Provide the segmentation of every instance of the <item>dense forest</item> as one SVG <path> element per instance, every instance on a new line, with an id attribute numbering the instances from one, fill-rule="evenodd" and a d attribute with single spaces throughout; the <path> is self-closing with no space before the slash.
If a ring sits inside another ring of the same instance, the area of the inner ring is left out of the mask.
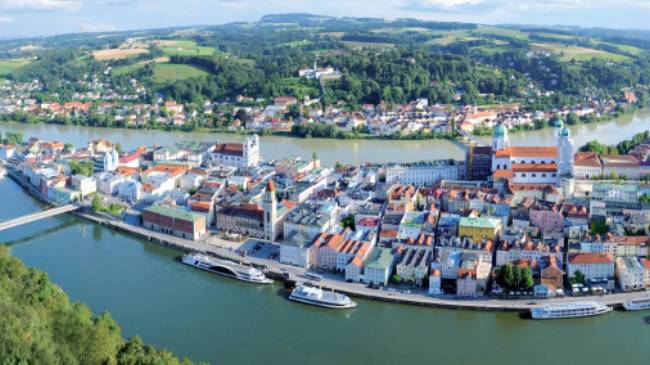
<path id="1" fill-rule="evenodd" d="M 145 364 L 192 364 L 189 360 L 179 360 L 166 350 L 160 350 L 144 344 L 140 338 L 136 337 L 126 340 L 121 337 L 119 326 L 107 312 L 95 316 L 87 306 L 79 303 L 72 303 L 61 289 L 49 281 L 47 275 L 39 270 L 25 267 L 21 261 L 11 256 L 7 247 L 0 244 L 0 363 L 5 364 L 122 364 L 126 365 Z"/>

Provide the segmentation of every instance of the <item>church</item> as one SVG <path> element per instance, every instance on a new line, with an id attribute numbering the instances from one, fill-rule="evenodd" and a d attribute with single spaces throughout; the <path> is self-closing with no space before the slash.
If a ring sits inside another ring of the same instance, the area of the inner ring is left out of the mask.
<path id="1" fill-rule="evenodd" d="M 517 184 L 551 184 L 559 187 L 561 177 L 566 177 L 572 175 L 573 163 L 573 155 L 574 143 L 569 129 L 563 125 L 559 118 L 554 124 L 555 146 L 510 146 L 507 128 L 500 122 L 494 129 L 492 144 L 493 157 L 492 162 L 493 179 L 508 179 Z"/>

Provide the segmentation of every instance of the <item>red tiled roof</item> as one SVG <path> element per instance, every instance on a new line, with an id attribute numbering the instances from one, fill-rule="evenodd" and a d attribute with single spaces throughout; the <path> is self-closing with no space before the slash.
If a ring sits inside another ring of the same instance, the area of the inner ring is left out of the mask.
<path id="1" fill-rule="evenodd" d="M 242 156 L 243 154 L 243 145 L 240 143 L 225 143 L 221 144 L 217 144 L 214 153 L 230 155 Z"/>
<path id="2" fill-rule="evenodd" d="M 515 172 L 557 172 L 557 167 L 555 163 L 543 164 L 528 164 L 512 163 L 512 171 Z"/>
<path id="3" fill-rule="evenodd" d="M 613 261 L 611 256 L 607 254 L 595 253 L 576 253 L 572 254 L 569 254 L 568 261 L 572 264 L 601 264 L 612 263 Z"/>
<path id="4" fill-rule="evenodd" d="M 557 147 L 543 147 L 535 146 L 529 147 L 517 146 L 510 147 L 497 151 L 496 152 L 496 157 L 509 157 L 513 156 L 524 157 L 557 157 Z"/>

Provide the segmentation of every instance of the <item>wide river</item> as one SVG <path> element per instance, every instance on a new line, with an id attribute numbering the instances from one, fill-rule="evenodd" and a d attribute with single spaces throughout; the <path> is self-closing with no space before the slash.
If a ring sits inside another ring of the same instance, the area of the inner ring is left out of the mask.
<path id="1" fill-rule="evenodd" d="M 461 364 L 472 363 L 546 365 L 550 362 L 565 364 L 646 364 L 650 355 L 650 327 L 643 322 L 644 313 L 615 312 L 601 317 L 559 321 L 536 321 L 521 319 L 518 314 L 437 309 L 360 300 L 357 309 L 340 312 L 315 308 L 289 302 L 280 285 L 261 287 L 211 275 L 177 263 L 178 253 L 70 216 L 59 216 L 0 233 L 0 243 L 11 246 L 12 253 L 31 266 L 42 269 L 75 300 L 87 303 L 96 313 L 106 309 L 122 324 L 124 336 L 140 335 L 147 342 L 195 360 L 223 364 Z M 421 159 L 443 157 L 460 157 L 461 151 L 444 140 L 419 142 L 300 140 L 270 137 L 263 139 L 262 149 L 266 159 L 294 154 L 308 158 L 314 150 L 327 162 L 347 162 Z M 24 134 L 81 144 L 90 138 L 102 137 L 121 141 L 125 148 L 155 142 L 162 144 L 191 136 L 179 133 L 129 131 L 36 125 L 0 124 L 0 129 L 22 130 Z M 650 127 L 650 114 L 627 119 L 575 128 L 577 146 L 595 137 L 605 143 L 614 143 Z M 0 180 L 0 221 L 41 209 L 39 205 L 9 179 Z M 531 144 L 550 143 L 553 137 L 549 130 L 527 135 L 513 135 L 513 144 Z M 221 136 L 191 135 L 193 139 L 238 138 L 234 135 Z"/>
<path id="2" fill-rule="evenodd" d="M 306 159 L 311 158 L 313 151 L 317 154 L 324 164 L 332 165 L 336 162 L 349 163 L 397 161 L 414 161 L 430 159 L 457 158 L 465 158 L 461 148 L 448 140 L 400 141 L 371 140 L 302 139 L 274 136 L 261 137 L 261 154 L 264 159 L 274 159 L 292 156 L 299 156 Z M 232 141 L 241 140 L 244 136 L 233 134 L 172 132 L 153 130 L 112 129 L 42 124 L 31 125 L 12 123 L 0 123 L 0 132 L 5 132 L 10 130 L 23 132 L 25 138 L 36 137 L 49 140 L 54 139 L 73 144 L 78 147 L 85 146 L 88 140 L 102 138 L 121 143 L 124 149 L 133 149 L 139 146 L 156 144 L 161 145 L 169 144 L 179 140 L 222 141 Z M 571 126 L 576 148 L 591 140 L 598 139 L 601 143 L 614 144 L 637 133 L 650 129 L 650 112 L 646 111 L 633 115 L 629 115 L 607 122 Z M 519 133 L 512 133 L 510 137 L 512 145 L 541 145 L 554 144 L 553 130 L 549 128 L 538 131 Z M 489 145 L 490 137 L 478 138 Z"/>

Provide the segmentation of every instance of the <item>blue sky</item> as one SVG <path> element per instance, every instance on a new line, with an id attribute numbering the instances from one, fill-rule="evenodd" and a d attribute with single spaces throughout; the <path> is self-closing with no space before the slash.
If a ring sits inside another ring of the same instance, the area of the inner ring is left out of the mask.
<path id="1" fill-rule="evenodd" d="M 64 33 L 138 29 L 181 25 L 220 24 L 235 21 L 255 21 L 262 15 L 271 13 L 306 12 L 337 16 L 364 16 L 390 18 L 407 17 L 444 21 L 461 21 L 491 24 L 504 23 L 595 26 L 615 28 L 629 28 L 650 29 L 650 0 L 314 0 L 93 0 L 0 0 L 0 38 L 58 34 Z"/>

